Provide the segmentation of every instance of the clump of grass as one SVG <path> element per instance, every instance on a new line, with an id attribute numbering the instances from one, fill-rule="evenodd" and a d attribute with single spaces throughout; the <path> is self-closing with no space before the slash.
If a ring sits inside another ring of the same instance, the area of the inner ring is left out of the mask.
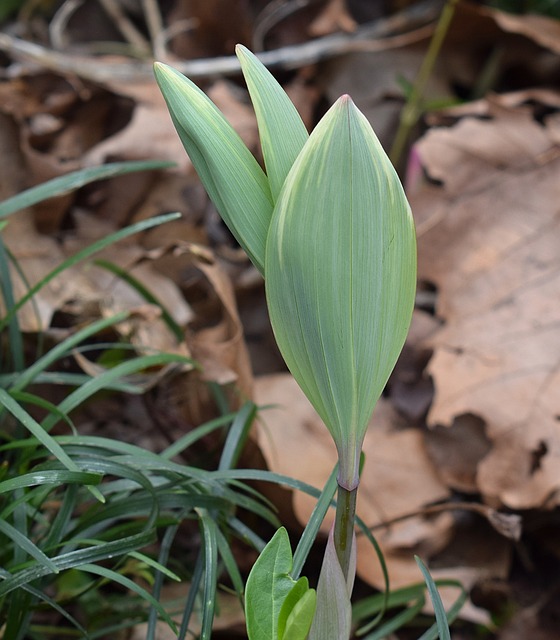
<path id="1" fill-rule="evenodd" d="M 164 619 L 179 637 L 185 637 L 194 612 L 200 617 L 203 637 L 209 637 L 215 610 L 218 576 L 224 573 L 240 599 L 244 585 L 229 543 L 234 536 L 249 541 L 260 550 L 265 543 L 236 517 L 240 507 L 275 525 L 279 525 L 271 505 L 241 482 L 176 462 L 178 456 L 206 435 L 221 428 L 226 433 L 218 471 L 224 472 L 237 464 L 257 408 L 251 403 L 197 427 L 164 451 L 156 452 L 107 438 L 80 435 L 72 422 L 73 412 L 102 392 L 143 393 L 135 374 L 164 366 L 191 367 L 196 364 L 181 355 L 153 352 L 135 353 L 121 344 L 106 344 L 106 349 L 126 355 L 96 376 L 58 371 L 57 364 L 77 350 L 87 349 L 88 342 L 129 318 L 125 312 L 74 330 L 67 338 L 27 363 L 17 312 L 61 272 L 123 238 L 178 217 L 174 213 L 137 223 L 98 241 L 62 263 L 16 301 L 10 274 L 19 266 L 0 237 L 1 294 L 5 313 L 0 319 L 0 341 L 3 353 L 0 375 L 0 623 L 4 640 L 68 636 L 84 638 L 117 637 L 120 632 L 140 621 L 149 621 L 147 638 L 155 638 L 155 620 Z M 130 171 L 162 167 L 167 163 L 122 163 L 78 172 L 52 181 L 0 203 L 0 223 L 4 228 L 10 215 L 31 204 L 78 187 L 90 181 Z M 192 563 L 173 562 L 172 546 L 181 525 L 189 521 L 201 532 L 198 558 Z M 173 619 L 158 598 L 165 580 L 189 579 L 192 587 L 182 609 Z M 67 393 L 56 406 L 36 389 L 61 384 Z M 155 304 L 158 298 L 139 286 L 135 287 Z M 169 326 L 180 339 L 176 323 Z"/>

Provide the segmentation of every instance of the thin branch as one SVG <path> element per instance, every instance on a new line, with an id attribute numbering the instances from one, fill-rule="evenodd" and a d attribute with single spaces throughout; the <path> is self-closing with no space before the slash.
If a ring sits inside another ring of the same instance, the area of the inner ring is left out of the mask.
<path id="1" fill-rule="evenodd" d="M 143 10 L 145 17 L 152 44 L 152 50 L 155 58 L 159 60 L 164 60 L 167 58 L 166 47 L 165 48 L 166 40 L 162 36 L 164 29 L 163 21 L 159 7 L 156 0 L 142 0 Z"/>
<path id="2" fill-rule="evenodd" d="M 84 0 L 66 0 L 55 13 L 50 22 L 48 31 L 51 44 L 55 49 L 62 50 L 67 46 L 68 42 L 65 32 L 68 23 L 71 17 L 79 7 L 83 4 Z"/>
<path id="3" fill-rule="evenodd" d="M 281 22 L 294 13 L 306 7 L 310 4 L 310 0 L 274 0 L 268 3 L 256 18 L 253 32 L 252 45 L 254 52 L 260 52 L 264 50 L 264 42 L 266 34 L 276 25 Z"/>
<path id="4" fill-rule="evenodd" d="M 514 540 L 519 540 L 521 535 L 521 516 L 514 514 L 503 513 L 483 504 L 467 502 L 452 502 L 433 505 L 398 516 L 389 520 L 383 521 L 369 527 L 370 531 L 389 528 L 396 524 L 415 517 L 423 517 L 451 511 L 469 511 L 474 512 L 487 519 L 494 529 L 498 531 L 501 535 Z"/>
<path id="5" fill-rule="evenodd" d="M 385 50 L 425 39 L 433 28 L 430 23 L 437 18 L 441 5 L 441 0 L 425 0 L 394 15 L 361 27 L 351 34 L 343 33 L 326 36 L 301 44 L 260 53 L 259 58 L 267 67 L 293 69 L 352 52 L 368 52 Z M 141 82 L 150 80 L 153 76 L 151 63 L 126 60 L 120 63 L 107 63 L 101 58 L 94 59 L 84 56 L 70 56 L 0 32 L 0 49 L 18 59 L 30 61 L 60 73 L 73 74 L 95 82 Z M 239 62 L 235 56 L 174 62 L 174 66 L 185 75 L 194 78 L 234 75 L 239 73 Z"/>
<path id="6" fill-rule="evenodd" d="M 149 54 L 150 48 L 148 41 L 130 20 L 118 3 L 113 0 L 98 0 L 107 14 L 114 22 L 119 31 L 128 42 L 140 51 Z"/>

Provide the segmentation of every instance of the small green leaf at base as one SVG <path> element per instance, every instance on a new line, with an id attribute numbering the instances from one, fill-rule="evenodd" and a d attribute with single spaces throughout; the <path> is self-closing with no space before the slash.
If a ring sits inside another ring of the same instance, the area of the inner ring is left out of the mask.
<path id="1" fill-rule="evenodd" d="M 289 538 L 285 528 L 281 526 L 268 543 L 253 566 L 246 583 L 245 602 L 246 623 L 249 640 L 306 640 L 315 611 L 316 599 L 314 590 L 310 589 L 306 578 L 301 578 L 296 582 L 290 575 L 293 562 Z"/>
<path id="2" fill-rule="evenodd" d="M 250 640 L 278 640 L 278 621 L 282 604 L 296 582 L 288 575 L 292 568 L 292 554 L 288 535 L 286 529 L 282 527 L 277 531 L 261 553 L 254 565 L 247 579 L 245 609 L 248 635 Z"/>
<path id="3" fill-rule="evenodd" d="M 285 599 L 281 609 L 278 624 L 278 640 L 306 640 L 314 617 L 316 606 L 316 590 L 310 589 L 307 578 L 302 577 L 295 584 Z"/>

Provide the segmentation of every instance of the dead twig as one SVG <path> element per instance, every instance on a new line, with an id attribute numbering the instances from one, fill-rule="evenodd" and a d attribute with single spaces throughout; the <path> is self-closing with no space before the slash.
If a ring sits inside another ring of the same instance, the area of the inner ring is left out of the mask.
<path id="1" fill-rule="evenodd" d="M 431 23 L 437 18 L 441 5 L 441 0 L 425 0 L 394 15 L 363 26 L 352 33 L 342 33 L 330 35 L 301 44 L 264 52 L 259 55 L 260 60 L 269 68 L 293 69 L 352 52 L 368 52 L 384 50 L 423 40 L 431 34 L 433 28 Z M 121 82 L 126 83 L 144 82 L 152 78 L 152 64 L 146 62 L 126 60 L 116 63 L 113 58 L 110 62 L 85 56 L 69 56 L 34 43 L 17 38 L 5 33 L 0 33 L 0 49 L 17 59 L 34 63 L 59 73 L 71 74 L 99 83 Z M 174 62 L 174 66 L 184 74 L 192 78 L 201 78 L 239 74 L 239 62 L 235 56 Z"/>
<path id="2" fill-rule="evenodd" d="M 161 14 L 158 4 L 156 0 L 142 0 L 143 9 L 152 45 L 153 54 L 156 59 L 163 60 L 167 59 L 166 46 L 166 41 L 162 34 L 164 30 L 163 20 Z"/>
<path id="3" fill-rule="evenodd" d="M 107 14 L 114 22 L 119 31 L 128 42 L 140 52 L 148 55 L 150 51 L 149 43 L 140 31 L 135 26 L 124 12 L 119 4 L 113 0 L 98 0 Z"/>
<path id="4" fill-rule="evenodd" d="M 517 541 L 520 539 L 522 530 L 522 520 L 520 515 L 503 513 L 483 504 L 466 502 L 452 502 L 433 505 L 387 520 L 381 522 L 369 527 L 370 531 L 389 528 L 394 525 L 403 521 L 416 517 L 423 517 L 451 511 L 468 511 L 477 513 L 488 520 L 491 526 L 502 535 L 510 539 Z"/>

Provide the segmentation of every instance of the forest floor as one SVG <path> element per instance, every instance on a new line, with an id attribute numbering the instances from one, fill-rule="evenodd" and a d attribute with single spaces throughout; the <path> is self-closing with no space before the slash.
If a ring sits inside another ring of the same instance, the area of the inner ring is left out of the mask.
<path id="1" fill-rule="evenodd" d="M 365 462 L 357 513 L 373 530 L 385 556 L 393 590 L 422 580 L 413 555 L 424 557 L 434 577 L 458 579 L 471 594 L 451 637 L 494 637 L 498 640 L 555 640 L 560 637 L 560 30 L 559 15 L 521 14 L 470 2 L 446 5 L 454 11 L 441 48 L 431 62 L 427 54 L 443 5 L 437 1 L 402 3 L 332 0 L 269 2 L 265 0 L 160 1 L 161 14 L 148 12 L 156 3 L 108 2 L 7 3 L 0 36 L 0 199 L 76 169 L 115 161 L 171 160 L 175 168 L 132 174 L 97 183 L 16 214 L 1 233 L 31 285 L 70 254 L 117 229 L 162 213 L 180 211 L 182 218 L 105 250 L 102 256 L 126 270 L 156 294 L 185 334 L 181 343 L 134 288 L 92 264 L 72 267 L 38 295 L 39 316 L 27 306 L 19 316 L 21 329 L 31 345 L 40 333 L 52 341 L 83 323 L 121 310 L 135 311 L 134 345 L 188 354 L 201 363 L 204 373 L 157 378 L 144 397 L 108 396 L 86 406 L 74 419 L 79 432 L 113 437 L 158 450 L 217 413 L 205 382 L 236 388 L 263 408 L 254 432 L 255 449 L 246 460 L 321 488 L 337 460 L 330 436 L 281 362 L 268 320 L 262 278 L 234 242 L 205 193 L 179 141 L 150 69 L 153 58 L 180 68 L 207 92 L 256 156 L 260 157 L 256 121 L 232 51 L 239 41 L 263 56 L 298 108 L 309 130 L 338 96 L 347 92 L 366 115 L 401 174 L 416 221 L 419 259 L 417 304 L 408 341 L 373 418 L 364 444 Z M 281 519 L 292 532 L 304 526 L 315 504 L 308 495 L 297 493 L 268 496 L 277 503 Z M 358 594 L 385 587 L 381 568 L 366 539 L 358 538 Z M 216 621 L 216 637 L 242 637 L 243 613 L 225 602 Z M 89 374 L 98 364 L 81 357 L 76 364 Z M 209 438 L 198 453 L 204 458 L 217 444 Z M 451 604 L 457 592 L 443 590 L 444 599 Z M 255 557 L 247 554 L 245 571 Z"/>

